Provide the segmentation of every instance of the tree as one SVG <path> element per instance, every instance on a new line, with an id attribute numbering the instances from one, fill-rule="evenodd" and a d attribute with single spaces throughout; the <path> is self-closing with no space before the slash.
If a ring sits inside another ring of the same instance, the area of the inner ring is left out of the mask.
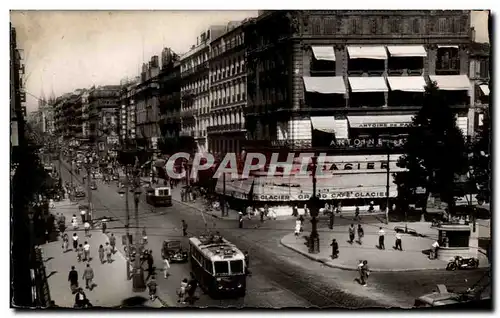
<path id="1" fill-rule="evenodd" d="M 442 201 L 448 204 L 451 212 L 455 203 L 454 196 L 455 180 L 457 175 L 463 175 L 467 170 L 467 153 L 463 134 L 456 124 L 456 117 L 434 81 L 425 88 L 423 105 L 418 114 L 413 118 L 408 138 L 403 147 L 403 155 L 398 161 L 397 165 L 402 168 L 406 167 L 407 171 L 394 174 L 395 182 L 401 190 L 400 195 L 408 195 L 415 192 L 417 187 L 425 188 L 425 203 L 431 193 L 438 195 Z"/>
<path id="2" fill-rule="evenodd" d="M 491 117 L 488 111 L 484 111 L 483 124 L 478 133 L 478 137 L 472 145 L 472 155 L 470 165 L 472 168 L 474 182 L 479 186 L 479 194 L 478 199 L 490 202 L 491 190 L 491 137 Z"/>

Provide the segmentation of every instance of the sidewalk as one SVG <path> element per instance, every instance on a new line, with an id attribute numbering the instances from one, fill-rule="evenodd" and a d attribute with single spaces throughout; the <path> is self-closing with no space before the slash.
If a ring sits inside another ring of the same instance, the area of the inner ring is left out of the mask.
<path id="1" fill-rule="evenodd" d="M 283 237 L 280 242 L 284 246 L 312 260 L 322 263 L 326 266 L 347 270 L 357 270 L 358 260 L 367 260 L 371 271 L 378 272 L 393 272 L 446 269 L 447 261 L 431 260 L 422 252 L 429 249 L 432 243 L 437 237 L 437 230 L 430 228 L 430 222 L 418 222 L 408 225 L 422 236 L 415 236 L 408 234 L 402 234 L 402 243 L 403 251 L 393 249 L 395 242 L 395 227 L 404 227 L 404 223 L 396 223 L 363 225 L 365 235 L 360 245 L 357 241 L 358 239 L 357 232 L 354 244 L 349 244 L 348 226 L 336 226 L 333 230 L 323 229 L 318 230 L 320 238 L 320 252 L 316 254 L 310 254 L 306 245 L 304 236 L 309 236 L 309 232 L 303 232 L 297 238 L 293 232 Z M 383 227 L 385 233 L 385 249 L 381 251 L 378 247 L 378 233 L 379 227 Z M 339 254 L 337 259 L 332 260 L 330 243 L 334 237 L 339 245 Z M 489 262 L 485 259 L 480 258 L 480 267 L 484 267 Z"/>
<path id="2" fill-rule="evenodd" d="M 144 305 L 148 307 L 154 307 L 158 308 L 163 307 L 160 300 L 150 301 L 147 291 L 140 293 L 134 293 L 132 290 L 132 281 L 126 279 L 126 262 L 124 257 L 120 252 L 114 253 L 112 263 L 101 264 L 99 258 L 97 250 L 100 244 L 105 244 L 108 240 L 107 236 L 98 230 L 91 231 L 91 237 L 84 237 L 83 229 L 80 224 L 80 230 L 77 231 L 79 238 L 79 244 L 88 241 L 91 246 L 91 254 L 92 260 L 89 262 L 94 271 L 94 280 L 95 286 L 93 290 L 85 289 L 85 283 L 82 278 L 84 269 L 87 266 L 85 262 L 77 263 L 76 254 L 72 249 L 67 252 L 62 252 L 62 241 L 59 237 L 57 241 L 41 246 L 44 254 L 46 270 L 52 299 L 57 306 L 64 307 L 73 307 L 74 303 L 74 296 L 71 292 L 68 280 L 68 276 L 71 266 L 75 266 L 79 276 L 79 285 L 83 288 L 90 302 L 95 306 L 112 307 L 121 305 L 123 300 L 138 296 L 148 299 Z M 71 216 L 78 213 L 77 206 L 64 199 L 64 201 L 55 203 L 55 208 L 51 209 L 51 213 L 55 214 L 62 213 L 66 216 L 67 230 L 69 236 L 71 237 L 74 232 L 70 226 Z M 70 237 L 70 248 L 72 247 L 72 241 Z"/>

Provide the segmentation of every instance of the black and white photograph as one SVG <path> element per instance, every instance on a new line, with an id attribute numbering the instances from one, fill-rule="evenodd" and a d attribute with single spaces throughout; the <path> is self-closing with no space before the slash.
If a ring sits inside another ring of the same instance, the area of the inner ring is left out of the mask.
<path id="1" fill-rule="evenodd" d="M 10 217 L 4 219 L 10 227 L 10 308 L 15 309 L 154 309 L 186 311 L 196 308 L 231 309 L 389 309 L 492 310 L 493 115 L 490 104 L 492 93 L 492 13 L 488 8 L 475 10 L 399 9 L 327 9 L 305 10 L 10 10 L 10 154 Z"/>

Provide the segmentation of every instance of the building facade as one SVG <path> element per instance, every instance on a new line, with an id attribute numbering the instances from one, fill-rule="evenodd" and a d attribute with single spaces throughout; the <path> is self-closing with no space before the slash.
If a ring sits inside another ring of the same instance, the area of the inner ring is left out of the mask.
<path id="1" fill-rule="evenodd" d="M 211 39 L 215 38 L 222 34 L 226 28 L 225 26 L 211 26 L 208 30 L 202 33 L 197 39 L 196 45 L 193 45 L 190 51 L 180 57 L 181 85 L 181 136 L 193 138 L 196 144 L 195 152 L 207 152 L 207 127 L 209 126 L 210 114 L 210 94 L 209 65 L 210 45 Z"/>
<path id="2" fill-rule="evenodd" d="M 158 120 L 160 116 L 159 103 L 159 91 L 158 76 L 160 72 L 159 57 L 154 55 L 148 63 L 143 64 L 140 81 L 135 90 L 134 100 L 136 111 L 136 139 L 137 145 L 148 150 L 156 150 L 159 137 L 161 135 Z"/>
<path id="3" fill-rule="evenodd" d="M 490 54 L 491 48 L 489 43 L 480 43 L 472 42 L 470 50 L 470 66 L 469 75 L 473 89 L 471 97 L 471 102 L 474 107 L 474 115 L 471 121 L 471 124 L 469 128 L 472 132 L 471 136 L 475 136 L 478 131 L 482 126 L 485 112 L 489 110 L 490 102 Z"/>
<path id="4" fill-rule="evenodd" d="M 210 71 L 209 75 L 210 83 L 210 118 L 207 133 L 209 140 L 209 148 L 211 152 L 223 154 L 230 152 L 240 153 L 246 136 L 244 109 L 246 105 L 246 53 L 244 39 L 244 34 L 241 22 L 230 22 L 227 26 L 225 33 L 210 42 Z"/>
<path id="5" fill-rule="evenodd" d="M 23 89 L 23 76 L 25 67 L 22 62 L 21 50 L 17 46 L 17 36 L 15 28 L 10 23 L 10 124 L 11 146 L 14 147 L 18 147 L 24 136 L 24 119 L 26 115 L 26 106 L 24 105 L 26 101 L 26 94 Z"/>
<path id="6" fill-rule="evenodd" d="M 119 144 L 118 130 L 119 96 L 121 87 L 118 85 L 109 85 L 107 86 L 101 86 L 96 88 L 92 88 L 89 93 L 88 100 L 89 135 L 91 140 L 97 147 L 97 151 L 103 155 L 109 153 L 115 154 L 117 148 Z"/>
<path id="7" fill-rule="evenodd" d="M 135 99 L 136 93 L 136 88 L 141 78 L 136 78 L 132 80 L 125 79 L 121 82 L 120 101 L 120 115 L 118 119 L 118 123 L 120 139 L 120 143 L 123 144 L 127 141 L 134 144 L 136 139 L 136 103 Z"/>
<path id="8" fill-rule="evenodd" d="M 268 156 L 271 152 L 324 153 L 329 155 L 325 163 L 331 176 L 318 183 L 317 191 L 320 198 L 344 205 L 366 207 L 372 201 L 383 210 L 387 204 L 387 195 L 392 198 L 397 196 L 396 184 L 387 183 L 386 175 L 397 171 L 396 162 L 401 154 L 400 147 L 407 134 L 409 124 L 422 105 L 424 86 L 434 80 L 450 101 L 457 115 L 457 124 L 465 135 L 470 135 L 471 101 L 471 87 L 469 77 L 468 49 L 471 42 L 470 11 L 415 11 L 267 11 L 243 25 L 247 50 L 247 96 L 246 121 L 249 140 L 245 147 L 247 151 L 264 151 Z M 291 186 L 285 187 L 274 186 L 282 181 L 266 182 L 256 177 L 254 188 L 255 199 L 262 201 L 304 201 L 312 195 L 312 181 L 284 180 Z"/>
<path id="9" fill-rule="evenodd" d="M 161 71 L 158 78 L 160 88 L 159 99 L 160 116 L 159 121 L 161 136 L 158 146 L 162 153 L 167 154 L 172 154 L 180 150 L 185 141 L 180 139 L 181 123 L 180 113 L 181 107 L 181 99 L 180 95 L 181 79 L 179 56 L 169 48 L 165 48 L 162 52 L 162 63 Z M 187 142 L 191 141 L 191 138 L 187 138 Z"/>

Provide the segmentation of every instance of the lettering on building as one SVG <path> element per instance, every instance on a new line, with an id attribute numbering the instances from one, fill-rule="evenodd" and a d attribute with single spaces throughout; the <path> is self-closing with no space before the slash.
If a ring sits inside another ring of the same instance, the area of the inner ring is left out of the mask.
<path id="1" fill-rule="evenodd" d="M 340 148 L 368 148 L 372 147 L 375 148 L 379 148 L 386 147 L 388 144 L 394 147 L 399 147 L 403 146 L 406 141 L 406 138 L 357 138 L 355 139 L 343 139 L 333 140 L 330 144 L 331 147 Z"/>

